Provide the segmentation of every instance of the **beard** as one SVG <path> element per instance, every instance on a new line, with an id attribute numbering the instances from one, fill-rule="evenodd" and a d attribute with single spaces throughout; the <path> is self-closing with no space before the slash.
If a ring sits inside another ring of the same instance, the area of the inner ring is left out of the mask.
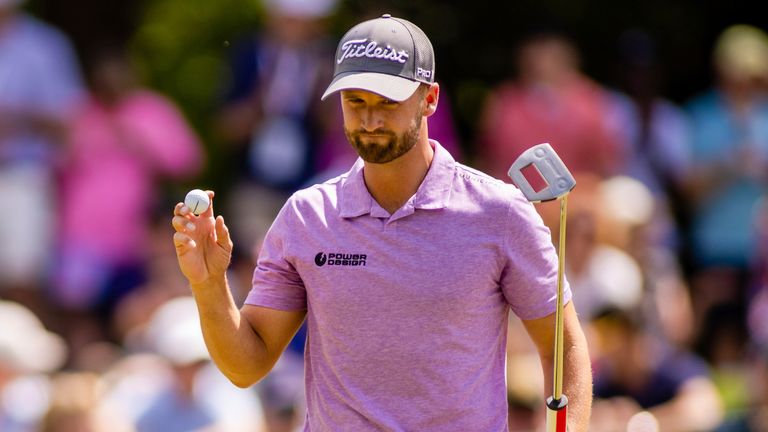
<path id="1" fill-rule="evenodd" d="M 398 135 L 392 131 L 384 129 L 377 129 L 371 132 L 367 132 L 363 130 L 351 131 L 344 128 L 346 137 L 361 158 L 365 161 L 371 163 L 382 164 L 390 162 L 402 156 L 415 146 L 417 142 L 423 116 L 419 115 L 411 122 L 411 127 L 402 134 Z M 371 135 L 378 135 L 371 141 L 363 142 L 363 139 Z"/>

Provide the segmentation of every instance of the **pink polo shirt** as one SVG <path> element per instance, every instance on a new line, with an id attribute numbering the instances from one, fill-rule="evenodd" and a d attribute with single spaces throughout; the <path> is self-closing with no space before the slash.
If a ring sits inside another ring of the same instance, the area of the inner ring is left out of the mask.
<path id="1" fill-rule="evenodd" d="M 328 182 L 299 191 L 288 200 L 266 236 L 246 303 L 282 310 L 307 310 L 308 340 L 305 353 L 307 412 L 305 431 L 507 431 L 507 410 L 505 376 L 505 351 L 509 308 L 522 319 L 538 319 L 554 312 L 556 305 L 557 257 L 549 232 L 534 208 L 516 188 L 458 163 L 434 140 L 435 159 L 418 191 L 403 207 L 391 215 L 376 203 L 365 186 L 361 159 L 347 173 Z M 566 286 L 566 301 L 572 293 Z"/>

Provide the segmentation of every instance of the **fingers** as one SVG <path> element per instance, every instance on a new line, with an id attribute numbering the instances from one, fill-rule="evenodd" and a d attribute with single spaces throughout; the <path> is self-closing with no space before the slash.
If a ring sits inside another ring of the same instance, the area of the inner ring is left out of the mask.
<path id="1" fill-rule="evenodd" d="M 207 193 L 211 202 L 207 210 L 198 216 L 194 216 L 190 209 L 182 202 L 177 203 L 174 207 L 174 216 L 172 220 L 172 225 L 177 232 L 190 232 L 196 229 L 197 218 L 208 217 L 213 217 L 213 211 L 212 200 L 215 193 L 212 191 L 208 190 Z"/>
<path id="2" fill-rule="evenodd" d="M 213 199 L 215 195 L 215 192 L 211 190 L 205 190 L 208 196 L 210 201 L 209 205 L 205 212 L 201 213 L 198 217 L 213 217 L 214 212 L 213 207 Z M 175 205 L 174 210 L 174 216 L 183 216 L 192 215 L 190 209 L 182 202 L 180 202 Z"/>
<path id="3" fill-rule="evenodd" d="M 220 214 L 216 219 L 215 223 L 216 239 L 217 244 L 227 251 L 232 251 L 233 245 L 228 228 L 225 224 L 223 218 Z"/>
<path id="4" fill-rule="evenodd" d="M 188 251 L 196 247 L 196 242 L 192 238 L 185 234 L 181 232 L 176 232 L 173 237 L 174 245 L 177 251 L 177 255 L 182 255 Z"/>
<path id="5" fill-rule="evenodd" d="M 180 202 L 175 205 L 174 210 L 174 215 L 177 216 L 185 216 L 191 213 L 189 209 L 183 202 Z"/>
<path id="6" fill-rule="evenodd" d="M 204 192 L 206 192 L 209 198 L 210 203 L 208 207 L 205 212 L 201 213 L 199 217 L 213 217 L 214 212 L 213 211 L 213 199 L 215 195 L 215 192 L 211 190 L 207 190 Z"/>
<path id="7" fill-rule="evenodd" d="M 194 216 L 190 209 L 182 202 L 177 203 L 174 207 L 172 225 L 175 231 L 174 238 L 174 243 L 178 251 L 184 251 L 197 246 L 193 236 L 198 238 L 208 232 L 207 226 L 199 225 L 202 218 L 213 218 L 213 208 L 212 201 L 215 194 L 212 190 L 206 191 L 211 202 L 207 210 L 198 216 Z M 228 251 L 232 251 L 232 242 L 227 228 L 224 224 L 223 219 L 221 216 L 215 221 L 215 232 L 210 233 L 213 240 Z M 198 230 L 202 230 L 200 234 L 192 234 Z"/>
<path id="8" fill-rule="evenodd" d="M 172 220 L 172 224 L 174 228 L 177 232 L 188 233 L 192 232 L 196 230 L 196 226 L 193 222 L 186 218 L 182 216 L 174 216 Z"/>

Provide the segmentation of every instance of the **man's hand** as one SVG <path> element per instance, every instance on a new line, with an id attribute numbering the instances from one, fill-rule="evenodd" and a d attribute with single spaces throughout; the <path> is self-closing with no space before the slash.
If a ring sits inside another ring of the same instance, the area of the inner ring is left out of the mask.
<path id="1" fill-rule="evenodd" d="M 180 268 L 182 272 L 192 285 L 201 284 L 214 278 L 223 278 L 230 262 L 233 246 L 228 229 L 225 224 L 222 215 L 214 218 L 213 207 L 214 191 L 206 191 L 211 201 L 209 208 L 199 216 L 194 216 L 189 209 L 181 202 L 175 205 L 172 222 L 175 232 L 173 239 Z"/>

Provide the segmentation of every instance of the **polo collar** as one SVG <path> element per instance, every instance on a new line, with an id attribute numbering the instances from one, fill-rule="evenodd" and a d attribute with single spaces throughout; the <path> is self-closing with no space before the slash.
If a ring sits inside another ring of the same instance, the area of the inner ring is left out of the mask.
<path id="1" fill-rule="evenodd" d="M 411 205 L 413 209 L 440 209 L 446 207 L 452 186 L 455 172 L 455 159 L 436 140 L 429 140 L 434 150 L 434 156 L 427 174 L 414 195 L 405 206 Z M 364 161 L 359 157 L 355 163 L 342 181 L 339 194 L 340 216 L 344 218 L 351 218 L 369 214 L 375 217 L 390 217 L 376 202 L 370 194 L 365 184 L 363 173 Z"/>

